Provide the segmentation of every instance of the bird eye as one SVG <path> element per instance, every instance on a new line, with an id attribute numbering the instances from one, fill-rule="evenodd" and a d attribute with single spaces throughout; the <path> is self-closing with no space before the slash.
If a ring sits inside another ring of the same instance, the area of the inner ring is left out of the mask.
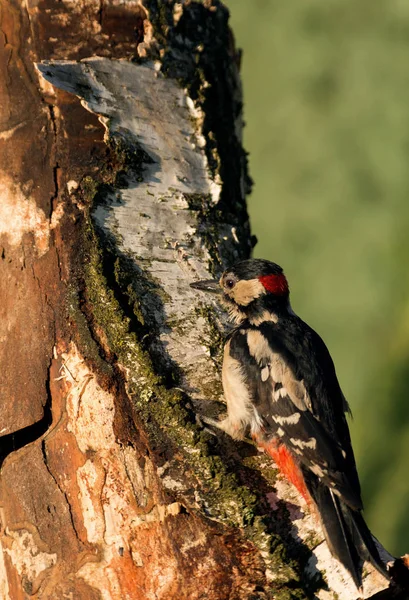
<path id="1" fill-rule="evenodd" d="M 225 283 L 225 286 L 230 289 L 233 288 L 235 283 L 234 280 L 230 279 L 227 279 Z"/>

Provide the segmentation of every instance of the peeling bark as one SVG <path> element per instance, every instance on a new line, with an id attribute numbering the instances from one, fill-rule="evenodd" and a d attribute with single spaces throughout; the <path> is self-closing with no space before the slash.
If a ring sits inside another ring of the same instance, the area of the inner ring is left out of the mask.
<path id="1" fill-rule="evenodd" d="M 225 265 L 250 255 L 252 242 L 244 199 L 250 185 L 241 140 L 241 95 L 237 57 L 227 24 L 228 12 L 218 1 L 176 3 L 172 1 L 11 2 L 0 0 L 1 19 L 0 162 L 1 309 L 0 332 L 1 403 L 0 552 L 0 596 L 6 600 L 33 598 L 119 599 L 284 598 L 352 599 L 358 596 L 349 577 L 329 554 L 319 529 L 297 493 L 278 478 L 273 465 L 251 445 L 213 438 L 196 423 L 196 412 L 218 413 L 222 397 L 219 377 L 224 316 L 189 287 L 190 281 L 219 273 Z M 368 567 L 363 596 L 368 598 L 389 584 Z"/>

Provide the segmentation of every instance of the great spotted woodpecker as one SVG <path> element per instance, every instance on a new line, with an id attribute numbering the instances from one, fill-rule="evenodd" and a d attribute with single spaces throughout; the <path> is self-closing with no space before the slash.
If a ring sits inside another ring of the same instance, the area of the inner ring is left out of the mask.
<path id="1" fill-rule="evenodd" d="M 248 433 L 274 460 L 281 471 L 296 487 L 309 504 L 317 509 L 330 551 L 350 573 L 357 587 L 362 587 L 362 563 L 368 559 L 384 576 L 388 575 L 362 514 L 361 491 L 346 416 L 350 410 L 337 379 L 334 365 L 328 350 L 320 336 L 294 313 L 289 302 L 289 287 L 281 266 L 266 260 L 253 259 L 240 262 L 224 272 L 219 282 L 215 280 L 201 281 L 191 284 L 195 289 L 218 293 L 236 326 L 227 338 L 224 349 L 222 380 L 228 412 L 226 418 L 220 421 L 206 418 L 206 422 L 221 429 L 236 439 L 241 439 Z"/>

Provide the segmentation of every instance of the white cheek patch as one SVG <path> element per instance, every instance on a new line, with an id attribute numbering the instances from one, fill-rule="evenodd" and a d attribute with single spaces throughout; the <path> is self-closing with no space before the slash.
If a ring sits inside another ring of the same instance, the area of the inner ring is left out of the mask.
<path id="1" fill-rule="evenodd" d="M 234 300 L 238 304 L 242 306 L 247 306 L 254 300 L 260 296 L 265 294 L 266 290 L 259 280 L 257 279 L 246 280 L 242 280 L 237 282 L 234 287 L 229 294 Z"/>

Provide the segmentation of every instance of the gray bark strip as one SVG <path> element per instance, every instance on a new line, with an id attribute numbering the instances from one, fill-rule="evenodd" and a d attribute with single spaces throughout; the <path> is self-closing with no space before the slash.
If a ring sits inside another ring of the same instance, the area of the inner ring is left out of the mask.
<path id="1" fill-rule="evenodd" d="M 133 262 L 137 272 L 141 269 L 163 289 L 161 307 L 150 304 L 141 307 L 144 319 L 159 329 L 158 339 L 172 362 L 176 363 L 184 375 L 183 387 L 194 396 L 202 396 L 206 385 L 215 379 L 215 367 L 203 342 L 204 319 L 196 316 L 195 309 L 202 298 L 189 287 L 189 282 L 211 276 L 207 268 L 210 258 L 202 237 L 197 233 L 198 224 L 186 198 L 194 197 L 214 208 L 218 201 L 221 187 L 210 179 L 204 149 L 204 139 L 199 137 L 193 124 L 197 117 L 190 99 L 177 82 L 162 75 L 153 64 L 138 65 L 125 61 L 94 58 L 80 62 L 57 62 L 38 65 L 40 72 L 52 84 L 78 96 L 87 109 L 97 114 L 107 129 L 108 138 L 119 141 L 130 151 L 141 152 L 142 172 L 138 177 L 127 176 L 120 187 L 105 196 L 104 201 L 97 206 L 93 214 L 96 223 L 108 237 L 115 240 L 118 251 L 128 256 Z M 238 244 L 234 226 L 225 225 L 223 234 L 227 242 L 233 246 Z"/>

